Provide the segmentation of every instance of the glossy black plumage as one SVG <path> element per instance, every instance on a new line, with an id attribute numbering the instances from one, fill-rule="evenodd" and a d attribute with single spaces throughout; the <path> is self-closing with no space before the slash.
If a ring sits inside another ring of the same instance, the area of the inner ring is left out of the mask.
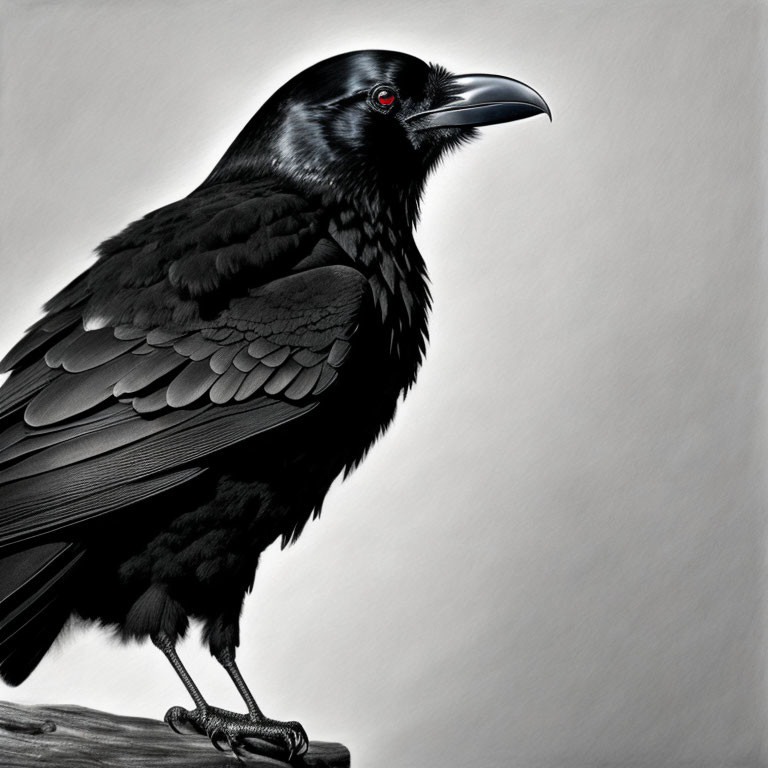
<path id="1" fill-rule="evenodd" d="M 71 613 L 115 627 L 125 636 L 151 636 L 168 653 L 193 616 L 202 620 L 211 650 L 225 664 L 233 663 L 242 599 L 251 585 L 260 552 L 277 538 L 291 542 L 320 507 L 333 478 L 354 466 L 393 417 L 398 399 L 413 383 L 425 349 L 430 299 L 424 264 L 411 235 L 425 178 L 442 154 L 472 136 L 471 120 L 463 114 L 460 126 L 451 126 L 451 106 L 459 95 L 450 73 L 403 54 L 368 50 L 329 59 L 304 72 L 277 92 L 243 130 L 207 180 L 186 198 L 152 212 L 100 246 L 96 263 L 46 304 L 46 314 L 1 362 L 12 373 L 0 391 L 0 676 L 17 685 L 32 671 Z M 525 93 L 523 85 L 495 77 L 497 92 Z M 546 111 L 530 88 L 530 114 Z M 376 101 L 383 83 L 394 102 Z"/>

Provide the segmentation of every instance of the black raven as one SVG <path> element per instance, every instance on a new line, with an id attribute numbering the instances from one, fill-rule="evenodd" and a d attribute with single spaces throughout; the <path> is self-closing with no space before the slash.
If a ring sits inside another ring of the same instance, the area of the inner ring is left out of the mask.
<path id="1" fill-rule="evenodd" d="M 391 51 L 359 51 L 332 57 L 307 69 L 278 90 L 246 125 L 205 181 L 187 197 L 154 211 L 99 246 L 97 261 L 46 304 L 45 315 L 2 360 L 2 370 L 12 372 L 0 390 L 0 676 L 14 686 L 26 680 L 72 614 L 117 629 L 123 638 L 151 638 L 171 662 L 195 703 L 194 711 L 173 707 L 165 717 L 172 728 L 184 723 L 235 749 L 249 736 L 271 740 L 293 755 L 307 750 L 307 737 L 300 725 L 264 717 L 235 665 L 241 608 L 263 550 L 280 537 L 284 545 L 297 539 L 310 517 L 317 516 L 332 480 L 355 466 L 393 418 L 399 397 L 413 384 L 425 350 L 430 297 L 424 263 L 412 236 L 425 179 L 444 153 L 475 135 L 476 127 L 550 113 L 541 95 L 517 80 L 490 75 L 455 75 L 411 56 Z M 248 714 L 230 713 L 207 704 L 174 651 L 191 618 L 200 619 L 212 655 L 224 666 L 247 705 Z"/>

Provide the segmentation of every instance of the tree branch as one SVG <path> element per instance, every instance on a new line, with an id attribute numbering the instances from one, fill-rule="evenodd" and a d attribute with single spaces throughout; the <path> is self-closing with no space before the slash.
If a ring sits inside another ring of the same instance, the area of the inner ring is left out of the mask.
<path id="1" fill-rule="evenodd" d="M 237 768 L 238 762 L 229 750 L 224 753 L 217 752 L 206 737 L 197 735 L 175 735 L 163 722 L 142 718 L 121 716 L 75 706 L 29 706 L 0 702 L 0 758 L 3 768 L 27 768 L 45 766 L 60 768 L 183 768 Z M 350 768 L 350 754 L 343 745 L 329 742 L 312 742 L 303 760 L 295 760 L 293 766 L 310 766 L 314 768 Z M 264 754 L 248 753 L 244 760 L 247 766 L 255 768 L 277 768 L 290 766 L 275 746 L 249 739 L 250 748 Z"/>

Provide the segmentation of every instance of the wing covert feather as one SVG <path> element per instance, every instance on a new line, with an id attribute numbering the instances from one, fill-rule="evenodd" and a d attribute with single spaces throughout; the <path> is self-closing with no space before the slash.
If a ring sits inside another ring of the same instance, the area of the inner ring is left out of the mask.
<path id="1" fill-rule="evenodd" d="M 308 388 L 309 376 L 303 376 L 301 386 L 290 386 L 305 368 L 322 367 L 314 378 L 330 386 L 346 358 L 369 296 L 367 280 L 358 272 L 346 265 L 316 268 L 275 280 L 250 291 L 250 295 L 232 301 L 229 308 L 208 324 L 187 330 L 155 328 L 139 332 L 124 326 L 87 331 L 80 326 L 47 352 L 48 365 L 65 372 L 53 382 L 43 382 L 26 407 L 25 420 L 30 427 L 42 427 L 75 418 L 115 397 L 135 400 L 136 413 L 156 412 L 164 407 L 157 391 L 164 389 L 166 407 L 173 409 L 186 408 L 205 401 L 220 405 L 262 394 L 298 401 L 320 392 Z"/>

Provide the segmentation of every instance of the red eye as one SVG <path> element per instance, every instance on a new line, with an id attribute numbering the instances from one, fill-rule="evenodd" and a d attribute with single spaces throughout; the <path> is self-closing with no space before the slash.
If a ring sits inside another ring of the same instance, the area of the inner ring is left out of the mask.
<path id="1" fill-rule="evenodd" d="M 393 91 L 386 88 L 382 88 L 377 91 L 376 95 L 376 99 L 379 104 L 383 106 L 389 106 L 393 104 L 395 100 L 395 95 Z"/>

